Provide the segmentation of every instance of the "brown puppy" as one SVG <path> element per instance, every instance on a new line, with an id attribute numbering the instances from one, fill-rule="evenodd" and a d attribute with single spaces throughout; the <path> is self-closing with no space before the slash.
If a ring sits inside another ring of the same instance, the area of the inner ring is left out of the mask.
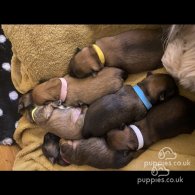
<path id="1" fill-rule="evenodd" d="M 95 44 L 84 48 L 73 57 L 70 62 L 69 67 L 69 74 L 75 77 L 82 78 L 95 73 L 101 70 L 105 66 L 121 68 L 129 73 L 136 73 L 144 71 L 151 70 L 155 69 L 161 65 L 161 58 L 163 54 L 163 49 L 161 41 L 162 35 L 162 30 L 143 30 L 139 29 L 125 32 L 112 37 L 105 37 L 97 40 Z"/>
<path id="2" fill-rule="evenodd" d="M 54 134 L 60 137 L 60 138 L 71 139 L 81 139 L 82 137 L 81 132 L 84 122 L 84 118 L 87 110 L 86 106 L 76 108 L 72 107 L 69 107 L 59 106 L 55 103 L 57 102 L 54 102 L 44 106 L 38 106 L 34 108 L 36 109 L 29 109 L 27 113 L 27 118 L 31 121 L 29 122 L 34 122 L 42 128 L 46 130 L 46 131 Z"/>
<path id="3" fill-rule="evenodd" d="M 191 133 L 195 128 L 195 103 L 182 96 L 175 96 L 169 100 L 159 105 L 154 106 L 148 113 L 144 119 L 134 124 L 137 128 L 138 127 L 143 137 L 143 141 L 144 143 L 143 148 L 147 148 L 151 145 L 159 140 L 173 137 L 183 133 Z M 122 130 L 113 130 L 107 133 L 107 142 L 111 149 L 118 150 L 138 150 L 138 138 L 132 128 L 134 126 L 127 126 Z"/>
<path id="4" fill-rule="evenodd" d="M 122 87 L 124 79 L 128 78 L 126 73 L 122 70 L 117 68 L 106 68 L 101 71 L 98 74 L 95 78 L 91 76 L 84 79 L 78 79 L 71 77 L 67 75 L 61 80 L 57 78 L 50 79 L 50 80 L 36 86 L 33 90 L 26 94 L 22 96 L 19 102 L 19 106 L 18 108 L 19 112 L 23 111 L 26 108 L 34 104 L 38 105 L 42 105 L 55 100 L 60 100 L 64 101 L 64 105 L 69 106 L 74 106 L 76 107 L 82 105 L 80 104 L 85 104 L 89 105 L 90 104 L 99 98 L 105 95 L 114 93 Z"/>
<path id="5" fill-rule="evenodd" d="M 110 168 L 120 168 L 126 165 L 134 158 L 141 153 L 140 152 L 124 152 L 111 150 L 108 146 L 104 138 L 94 138 L 93 136 L 93 138 L 69 141 L 62 139 L 60 141 L 60 154 L 61 158 L 65 161 L 65 163 L 69 162 L 70 164 L 83 165 L 88 165 L 94 167 L 103 169 Z"/>
<path id="6" fill-rule="evenodd" d="M 140 98 L 134 90 L 132 86 L 128 85 L 124 85 L 121 89 L 114 94 L 108 95 L 101 98 L 89 106 L 88 110 L 85 117 L 84 126 L 82 131 L 84 139 L 93 136 L 101 136 L 105 135 L 108 131 L 113 129 L 118 128 L 123 124 L 129 124 L 134 121 L 138 121 L 142 119 L 147 114 L 147 110 Z M 145 96 L 153 106 L 155 104 L 168 99 L 174 95 L 177 94 L 178 90 L 176 85 L 172 77 L 166 74 L 151 74 L 137 85 L 142 89 L 143 93 L 144 91 Z"/>

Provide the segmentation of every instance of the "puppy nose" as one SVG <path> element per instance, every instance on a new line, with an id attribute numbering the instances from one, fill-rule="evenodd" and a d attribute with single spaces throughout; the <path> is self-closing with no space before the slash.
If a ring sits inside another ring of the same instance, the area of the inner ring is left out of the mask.
<path id="1" fill-rule="evenodd" d="M 52 164 L 55 164 L 55 158 L 54 157 L 50 157 L 49 160 Z"/>

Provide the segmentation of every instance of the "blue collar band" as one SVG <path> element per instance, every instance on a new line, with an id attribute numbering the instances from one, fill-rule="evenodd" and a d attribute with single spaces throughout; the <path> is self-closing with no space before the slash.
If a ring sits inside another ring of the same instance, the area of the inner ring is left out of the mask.
<path id="1" fill-rule="evenodd" d="M 152 106 L 152 105 L 147 98 L 141 88 L 137 85 L 133 86 L 133 88 L 136 93 L 140 99 L 143 103 L 144 105 L 147 109 L 148 111 Z"/>

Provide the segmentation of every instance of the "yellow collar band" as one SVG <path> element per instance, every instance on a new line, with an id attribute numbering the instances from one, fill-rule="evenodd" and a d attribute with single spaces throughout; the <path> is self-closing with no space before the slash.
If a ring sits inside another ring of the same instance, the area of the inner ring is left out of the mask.
<path id="1" fill-rule="evenodd" d="M 32 110 L 31 115 L 34 122 L 35 122 L 34 114 L 38 107 L 36 107 Z"/>
<path id="2" fill-rule="evenodd" d="M 99 46 L 98 46 L 95 44 L 93 44 L 93 47 L 97 54 L 99 58 L 101 63 L 104 65 L 105 63 L 105 58 L 103 53 Z"/>

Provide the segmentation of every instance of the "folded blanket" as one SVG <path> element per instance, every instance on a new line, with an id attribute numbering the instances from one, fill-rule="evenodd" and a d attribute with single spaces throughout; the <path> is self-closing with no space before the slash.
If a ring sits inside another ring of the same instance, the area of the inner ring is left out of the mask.
<path id="1" fill-rule="evenodd" d="M 106 36 L 110 36 L 135 28 L 158 28 L 158 26 L 146 25 L 3 25 L 3 29 L 6 35 L 10 40 L 12 44 L 13 57 L 12 60 L 12 71 L 11 69 L 13 83 L 19 92 L 24 93 L 31 89 L 41 80 L 46 80 L 55 77 L 59 77 L 65 75 L 67 72 L 67 65 L 74 52 L 76 47 L 83 47 L 93 42 L 98 38 Z M 13 169 L 14 170 L 98 170 L 88 166 L 78 166 L 72 165 L 67 167 L 63 167 L 58 165 L 52 165 L 43 155 L 40 147 L 43 141 L 45 130 L 38 127 L 28 122 L 25 116 L 25 114 L 20 120 L 14 135 L 15 140 L 21 148 L 21 151 L 17 154 Z M 177 169 L 195 170 L 195 146 L 194 148 L 195 131 L 193 134 L 187 135 L 181 135 L 171 139 L 163 140 L 153 145 L 146 151 L 123 168 L 120 170 L 151 170 L 151 165 L 144 166 L 147 162 L 154 161 L 158 161 L 158 152 L 164 147 L 171 147 L 172 150 L 177 153 L 177 160 L 182 162 L 188 159 L 191 163 L 190 166 L 177 166 L 169 165 L 165 167 L 172 170 Z M 139 73 L 141 74 L 130 75 L 126 83 L 134 84 L 142 80 L 146 73 Z M 181 89 L 181 93 L 182 93 L 195 100 L 195 95 Z M 165 69 L 160 69 L 155 72 L 165 72 Z"/>
<path id="2" fill-rule="evenodd" d="M 74 53 L 76 48 L 79 47 L 81 48 L 93 42 L 98 38 L 105 36 L 109 36 L 114 35 L 127 30 L 135 28 L 146 28 L 146 26 L 138 25 L 69 25 L 3 25 L 3 29 L 5 34 L 10 40 L 12 44 L 12 49 L 13 53 L 12 62 L 13 65 L 11 70 L 13 82 L 16 88 L 19 92 L 24 93 L 31 89 L 41 80 L 47 80 L 53 77 L 57 77 L 65 75 L 67 71 L 68 64 L 70 59 Z M 147 28 L 157 28 L 157 26 L 147 26 Z"/>

